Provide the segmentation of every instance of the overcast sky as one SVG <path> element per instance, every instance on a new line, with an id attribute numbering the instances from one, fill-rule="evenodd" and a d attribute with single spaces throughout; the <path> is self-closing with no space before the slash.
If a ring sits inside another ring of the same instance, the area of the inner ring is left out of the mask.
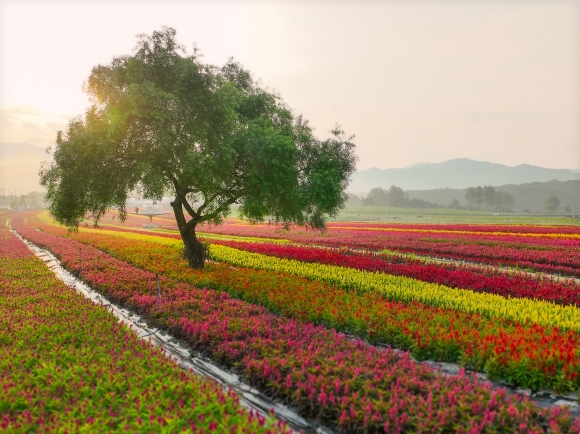
<path id="1" fill-rule="evenodd" d="M 547 0 L 389 1 L 269 1 L 265 2 L 175 1 L 60 1 L 0 0 L 0 142 L 24 142 L 44 147 L 53 143 L 57 132 L 89 106 L 81 87 L 95 65 L 109 63 L 115 55 L 132 54 L 138 33 L 150 33 L 166 25 L 176 28 L 178 40 L 190 50 L 197 43 L 206 62 L 221 65 L 232 55 L 269 88 L 278 92 L 295 113 L 305 115 L 322 139 L 336 123 L 355 136 L 360 169 L 401 167 L 420 162 L 437 162 L 463 157 L 512 165 L 524 163 L 554 168 L 580 168 L 580 0 L 568 1 Z"/>

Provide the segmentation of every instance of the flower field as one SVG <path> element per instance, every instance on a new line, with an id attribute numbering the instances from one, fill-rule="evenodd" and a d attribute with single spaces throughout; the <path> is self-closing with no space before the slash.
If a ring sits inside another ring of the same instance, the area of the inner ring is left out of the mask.
<path id="1" fill-rule="evenodd" d="M 515 271 L 509 273 L 492 266 L 461 263 L 426 261 L 417 256 L 389 251 L 388 253 L 350 250 L 346 245 L 337 250 L 322 249 L 309 243 L 300 245 L 280 245 L 290 243 L 285 239 L 265 238 L 216 234 L 204 232 L 199 235 L 214 244 L 226 245 L 238 249 L 289 259 L 335 265 L 369 271 L 376 271 L 396 275 L 405 276 L 432 283 L 512 297 L 524 297 L 550 301 L 560 304 L 580 305 L 580 282 L 570 279 L 557 279 L 541 274 L 533 275 Z M 131 229 L 136 221 L 132 221 L 127 227 L 111 226 L 102 226 L 115 231 L 124 231 L 144 234 L 143 230 Z M 155 232 L 155 236 L 161 236 L 179 240 L 180 236 L 175 233 Z M 556 228 L 550 227 L 542 228 L 530 227 L 530 231 L 546 230 L 553 234 Z M 490 227 L 484 226 L 483 229 L 488 229 L 498 233 L 501 227 Z M 562 233 L 574 233 L 575 228 L 563 228 Z M 456 225 L 462 230 L 470 225 Z M 290 237 L 292 233 L 285 232 L 281 234 Z M 515 232 L 517 228 L 506 228 Z M 476 233 L 483 230 L 471 230 Z M 412 225 L 412 229 L 419 225 Z M 405 227 L 410 225 L 398 225 Z"/>
<path id="2" fill-rule="evenodd" d="M 451 263 L 443 264 L 424 263 L 420 260 L 402 257 L 395 258 L 364 252 L 353 252 L 316 248 L 308 246 L 284 245 L 265 243 L 253 243 L 233 241 L 212 240 L 212 243 L 232 247 L 237 249 L 276 257 L 345 267 L 368 271 L 373 271 L 400 276 L 406 276 L 419 280 L 454 287 L 518 298 L 532 298 L 554 302 L 559 304 L 580 306 L 580 284 L 573 280 L 559 281 L 541 276 L 532 276 L 521 273 L 505 273 L 491 267 L 476 267 Z"/>
<path id="3" fill-rule="evenodd" d="M 409 277 L 419 280 L 454 287 L 518 298 L 530 298 L 554 302 L 559 304 L 580 306 L 580 283 L 572 279 L 556 279 L 542 274 L 532 275 L 521 272 L 506 272 L 493 267 L 441 262 L 437 263 L 429 262 L 402 254 L 391 253 L 387 254 L 364 251 L 355 251 L 343 248 L 339 249 L 329 249 L 307 245 L 289 245 L 289 240 L 266 238 L 217 235 L 204 233 L 199 236 L 212 243 L 232 247 L 238 249 L 288 259 L 332 265 Z M 145 234 L 142 230 L 109 226 L 103 226 L 104 231 L 108 230 Z M 180 236 L 174 233 L 154 232 L 155 236 L 180 240 Z"/>
<path id="4" fill-rule="evenodd" d="M 271 311 L 322 324 L 371 340 L 411 350 L 416 358 L 459 362 L 471 368 L 485 371 L 496 378 L 537 390 L 546 387 L 554 387 L 561 390 L 578 390 L 580 365 L 579 336 L 577 329 L 578 308 L 525 298 L 506 298 L 494 294 L 478 293 L 420 282 L 413 279 L 313 263 L 304 263 L 255 254 L 212 244 L 212 254 L 216 259 L 243 267 L 233 270 L 230 266 L 216 265 L 201 273 L 180 264 L 179 241 L 171 238 L 124 232 L 90 230 L 73 235 L 79 240 L 95 245 L 139 266 L 167 273 L 176 279 L 197 285 L 218 288 L 238 297 L 267 306 Z M 44 230 L 64 235 L 66 231 L 54 226 L 44 226 Z M 422 293 L 425 299 L 422 304 L 418 299 Z"/>
<path id="5" fill-rule="evenodd" d="M 157 350 L 138 338 L 103 307 L 97 306 L 65 285 L 4 226 L 5 217 L 0 228 L 0 348 L 0 430 L 4 433 L 41 432 L 176 432 L 186 430 L 190 432 L 288 432 L 281 426 L 249 413 L 239 405 L 237 396 L 223 391 L 220 386 L 185 373 Z"/>
<path id="6" fill-rule="evenodd" d="M 580 227 L 563 226 L 457 225 L 365 224 L 361 223 L 330 223 L 328 231 L 324 233 L 296 228 L 290 231 L 282 230 L 279 226 L 266 224 L 252 225 L 240 220 L 226 220 L 226 224 L 219 226 L 201 226 L 198 231 L 213 237 L 217 235 L 237 237 L 277 239 L 307 245 L 315 245 L 354 249 L 365 249 L 375 252 L 388 251 L 402 254 L 407 253 L 436 258 L 442 258 L 540 272 L 559 274 L 565 276 L 580 277 Z M 131 215 L 123 226 L 128 227 L 140 227 L 146 221 L 144 217 Z M 175 222 L 169 214 L 158 219 L 158 223 L 168 229 L 177 229 Z M 114 213 L 107 213 L 101 224 L 119 224 Z"/>
<path id="7" fill-rule="evenodd" d="M 407 354 L 377 348 L 360 340 L 352 340 L 330 328 L 354 329 L 363 337 L 376 339 L 379 333 L 419 352 L 438 348 L 461 354 L 461 327 L 465 325 L 486 334 L 472 343 L 488 340 L 488 354 L 478 353 L 478 357 L 496 357 L 499 375 L 523 363 L 532 364 L 552 363 L 551 368 L 535 373 L 536 380 L 566 388 L 577 388 L 578 357 L 575 331 L 516 323 L 506 318 L 489 321 L 481 314 L 426 305 L 415 301 L 389 301 L 382 292 L 375 289 L 357 291 L 326 281 L 264 269 L 238 268 L 226 263 L 210 264 L 204 272 L 188 269 L 172 239 L 120 232 L 116 235 L 82 231 L 69 237 L 60 228 L 31 221 L 45 232 L 36 231 L 14 218 L 14 227 L 25 237 L 48 248 L 61 258 L 63 264 L 111 298 L 148 316 L 159 325 L 166 327 L 214 359 L 234 369 L 256 387 L 296 408 L 303 414 L 344 432 L 546 432 L 579 432 L 580 421 L 570 419 L 565 410 L 554 407 L 551 411 L 541 410 L 528 400 L 491 387 L 463 374 L 448 378 L 432 372 L 427 366 L 413 362 Z M 551 357 L 537 358 L 532 362 L 525 357 L 512 365 L 509 349 L 522 350 L 526 340 L 540 353 L 550 342 L 556 350 Z M 163 302 L 159 310 L 155 296 L 153 271 L 162 273 Z M 217 245 L 249 256 L 255 254 Z M 312 321 L 321 323 L 328 328 L 313 326 Z M 423 326 L 426 337 L 416 331 Z M 464 354 L 476 354 L 472 347 Z M 103 254 L 99 249 L 109 252 L 113 257 Z"/>
<path id="8" fill-rule="evenodd" d="M 429 225 L 425 229 L 389 227 L 383 225 L 351 226 L 330 225 L 326 233 L 305 230 L 283 231 L 278 227 L 265 225 L 227 224 L 226 225 L 201 229 L 212 234 L 233 235 L 255 237 L 283 238 L 298 243 L 380 251 L 385 249 L 401 253 L 412 253 L 425 256 L 450 259 L 560 274 L 567 276 L 580 277 L 580 231 L 576 228 L 566 228 L 557 233 L 558 228 L 546 228 L 518 229 L 534 232 L 517 232 L 515 228 L 506 228 L 503 232 L 499 232 L 497 227 L 487 227 L 490 231 L 485 231 L 485 227 L 475 230 L 453 230 L 457 225 Z M 462 229 L 468 225 L 458 225 Z"/>

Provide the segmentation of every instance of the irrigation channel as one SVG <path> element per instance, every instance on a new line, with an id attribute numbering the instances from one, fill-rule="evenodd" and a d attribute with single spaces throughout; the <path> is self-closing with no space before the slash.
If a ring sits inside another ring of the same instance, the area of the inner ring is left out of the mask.
<path id="1" fill-rule="evenodd" d="M 331 434 L 335 432 L 328 428 L 306 420 L 285 405 L 275 402 L 257 390 L 246 384 L 234 373 L 226 371 L 216 365 L 208 358 L 190 349 L 186 343 L 160 330 L 150 326 L 138 315 L 114 304 L 70 273 L 62 266 L 60 262 L 50 251 L 41 248 L 24 238 L 12 228 L 14 234 L 25 243 L 32 252 L 38 257 L 66 284 L 94 302 L 109 308 L 114 315 L 136 332 L 139 338 L 150 341 L 153 345 L 159 347 L 183 369 L 214 380 L 226 388 L 232 389 L 240 398 L 240 403 L 247 408 L 258 412 L 265 417 L 273 413 L 276 418 L 286 422 L 292 430 L 311 433 Z M 526 396 L 540 407 L 547 408 L 554 406 L 568 406 L 572 417 L 580 417 L 579 397 L 577 393 L 561 395 L 550 389 L 543 389 L 534 393 L 529 389 L 521 389 L 504 382 L 490 381 L 485 373 L 475 373 L 480 381 L 490 382 L 496 388 L 504 388 L 510 393 Z M 456 376 L 462 368 L 459 364 L 426 360 L 415 362 L 425 364 L 446 376 Z M 356 341 L 357 336 L 346 335 Z M 388 347 L 380 344 L 376 347 Z"/>

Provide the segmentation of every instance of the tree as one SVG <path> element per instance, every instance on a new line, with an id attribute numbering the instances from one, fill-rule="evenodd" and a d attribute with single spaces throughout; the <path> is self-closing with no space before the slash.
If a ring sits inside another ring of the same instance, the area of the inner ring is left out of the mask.
<path id="1" fill-rule="evenodd" d="M 474 195 L 474 200 L 475 204 L 479 207 L 481 206 L 484 200 L 484 192 L 482 187 L 480 186 L 479 186 L 475 188 Z"/>
<path id="2" fill-rule="evenodd" d="M 469 187 L 467 190 L 465 197 L 468 206 L 471 210 L 473 208 L 475 201 L 475 187 Z"/>
<path id="3" fill-rule="evenodd" d="M 545 209 L 551 214 L 555 212 L 558 208 L 560 204 L 560 200 L 555 194 L 551 194 L 547 199 L 545 203 Z"/>
<path id="4" fill-rule="evenodd" d="M 367 196 L 367 202 L 374 206 L 379 206 L 383 207 L 389 205 L 389 196 L 387 190 L 380 188 L 374 188 L 370 190 Z"/>
<path id="5" fill-rule="evenodd" d="M 172 194 L 171 204 L 184 245 L 184 254 L 192 268 L 203 268 L 206 251 L 195 235 L 196 226 L 204 222 L 221 223 L 233 204 L 239 205 L 240 214 L 252 221 L 260 221 L 267 217 L 287 227 L 291 223 L 324 229 L 327 216 L 335 216 L 348 198 L 344 191 L 355 168 L 354 145 L 337 126 L 329 139 L 322 141 L 315 138 L 307 122 L 300 117 L 294 117 L 278 96 L 258 87 L 249 73 L 231 59 L 222 68 L 202 63 L 196 51 L 188 57 L 175 39 L 175 29 L 165 28 L 150 35 L 141 35 L 134 55 L 115 58 L 110 65 L 96 65 L 84 87 L 94 103 L 82 117 L 71 121 L 66 132 L 57 134 L 54 162 L 41 168 L 41 184 L 47 188 L 50 211 L 58 222 L 74 230 L 88 213 L 96 225 L 109 208 L 118 207 L 120 220 L 126 219 L 126 203 L 130 192 L 146 199 L 161 200 L 164 194 Z"/>
<path id="6" fill-rule="evenodd" d="M 568 214 L 570 214 L 571 210 L 571 207 L 567 205 L 567 206 L 564 207 L 564 211 Z"/>
<path id="7" fill-rule="evenodd" d="M 450 204 L 450 208 L 455 209 L 460 209 L 461 206 L 458 200 L 456 198 L 452 200 Z"/>
<path id="8" fill-rule="evenodd" d="M 362 199 L 362 205 L 365 206 L 375 206 L 374 199 L 368 195 Z"/>
<path id="9" fill-rule="evenodd" d="M 347 206 L 355 207 L 363 205 L 362 204 L 362 198 L 359 196 L 355 194 L 349 193 L 348 195 Z"/>
<path id="10" fill-rule="evenodd" d="M 405 198 L 404 192 L 401 188 L 394 185 L 392 185 L 389 190 L 388 193 L 388 205 L 394 207 L 402 206 Z"/>
<path id="11" fill-rule="evenodd" d="M 496 192 L 493 186 L 487 186 L 487 185 L 483 187 L 483 200 L 485 204 L 486 208 L 490 208 L 494 206 L 496 201 Z"/>
<path id="12" fill-rule="evenodd" d="M 506 196 L 507 195 L 504 203 L 505 203 L 506 208 L 510 208 L 514 207 L 515 203 L 516 203 L 514 195 L 506 192 Z"/>
<path id="13" fill-rule="evenodd" d="M 495 191 L 495 205 L 497 210 L 508 209 L 514 206 L 515 202 L 515 199 L 513 195 L 503 190 Z"/>

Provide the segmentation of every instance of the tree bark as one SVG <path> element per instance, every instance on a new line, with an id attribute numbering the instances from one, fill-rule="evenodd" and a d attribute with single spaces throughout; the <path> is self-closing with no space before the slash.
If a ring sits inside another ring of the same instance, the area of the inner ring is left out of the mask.
<path id="1" fill-rule="evenodd" d="M 183 210 L 183 205 L 180 199 L 177 197 L 171 204 L 172 208 L 173 208 L 176 220 L 184 246 L 183 255 L 188 261 L 190 268 L 199 269 L 203 269 L 206 257 L 205 247 L 197 238 L 195 232 L 195 224 L 188 229 L 185 224 L 187 224 Z"/>
<path id="2" fill-rule="evenodd" d="M 199 269 L 203 269 L 206 257 L 205 246 L 197 239 L 194 228 L 184 235 L 182 234 L 181 236 L 184 243 L 184 247 L 183 256 L 188 260 L 190 268 Z"/>

